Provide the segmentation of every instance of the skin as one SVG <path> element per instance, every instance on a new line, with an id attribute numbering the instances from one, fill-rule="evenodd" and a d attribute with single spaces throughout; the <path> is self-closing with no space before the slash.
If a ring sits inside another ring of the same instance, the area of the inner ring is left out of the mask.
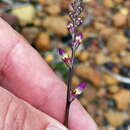
<path id="1" fill-rule="evenodd" d="M 66 98 L 66 86 L 62 80 L 58 77 L 55 74 L 51 69 L 40 56 L 37 51 L 32 48 L 23 37 L 12 29 L 5 21 L 0 18 L 0 87 L 0 126 L 0 130 L 44 130 L 48 125 L 52 125 L 61 128 L 61 130 L 65 128 L 62 124 L 64 119 L 64 114 Z M 97 130 L 97 127 L 93 120 L 80 104 L 77 100 L 71 104 L 69 122 L 69 130 Z"/>

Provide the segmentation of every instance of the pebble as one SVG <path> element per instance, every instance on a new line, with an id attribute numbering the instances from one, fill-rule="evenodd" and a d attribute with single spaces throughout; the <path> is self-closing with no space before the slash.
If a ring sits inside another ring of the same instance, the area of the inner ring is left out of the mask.
<path id="1" fill-rule="evenodd" d="M 88 60 L 88 58 L 89 54 L 87 50 L 85 50 L 80 52 L 79 51 L 78 59 L 82 62 L 84 62 Z"/>
<path id="2" fill-rule="evenodd" d="M 118 81 L 118 80 L 113 77 L 110 75 L 105 73 L 104 75 L 103 73 L 103 77 L 104 79 L 106 84 L 109 85 L 113 85 L 119 82 Z"/>
<path id="3" fill-rule="evenodd" d="M 14 26 L 18 25 L 19 21 L 17 17 L 9 13 L 4 12 L 4 13 L 1 14 L 0 17 L 4 19 L 6 22 L 12 26 Z"/>
<path id="4" fill-rule="evenodd" d="M 92 102 L 94 99 L 95 101 L 96 95 L 96 90 L 94 88 L 87 86 L 89 87 L 85 90 L 87 91 L 84 91 L 84 96 L 86 100 L 87 103 Z"/>
<path id="5" fill-rule="evenodd" d="M 36 11 L 34 7 L 35 6 L 30 5 L 27 5 L 17 8 L 14 9 L 10 12 L 17 17 L 18 18 L 19 18 L 21 25 L 31 24 L 33 21 L 35 17 Z"/>
<path id="6" fill-rule="evenodd" d="M 117 27 L 124 27 L 126 25 L 127 21 L 127 16 L 121 13 L 118 13 L 114 15 L 113 18 L 113 22 L 116 28 Z"/>
<path id="7" fill-rule="evenodd" d="M 115 29 L 111 27 L 107 27 L 102 30 L 100 32 L 101 37 L 105 40 L 108 40 L 115 32 L 116 34 L 116 29 Z"/>
<path id="8" fill-rule="evenodd" d="M 40 50 L 49 50 L 51 48 L 51 44 L 49 35 L 47 33 L 41 32 L 37 37 L 35 44 L 36 48 Z"/>
<path id="9" fill-rule="evenodd" d="M 105 116 L 108 121 L 110 124 L 111 125 L 116 127 L 122 125 L 123 123 L 126 119 L 125 115 L 121 112 L 113 111 L 109 110 L 109 111 L 105 113 Z"/>
<path id="10" fill-rule="evenodd" d="M 121 58 L 121 63 L 126 66 L 130 66 L 130 52 L 127 52 L 129 53 L 125 53 L 127 54 Z"/>
<path id="11" fill-rule="evenodd" d="M 114 1 L 112 0 L 104 0 L 103 2 L 105 3 L 103 3 L 106 8 L 112 8 L 114 5 Z"/>
<path id="12" fill-rule="evenodd" d="M 45 58 L 44 58 L 47 63 L 51 63 L 54 59 L 54 55 L 50 53 L 46 55 Z"/>
<path id="13" fill-rule="evenodd" d="M 115 100 L 117 107 L 119 110 L 127 110 L 128 108 L 128 106 L 130 102 L 130 91 L 122 89 L 123 90 L 121 90 L 117 93 L 114 95 L 113 96 L 114 101 Z"/>
<path id="14" fill-rule="evenodd" d="M 122 51 L 128 47 L 128 39 L 122 34 L 115 34 L 113 35 L 109 38 L 109 39 L 107 43 L 107 47 L 110 52 L 117 53 Z"/>
<path id="15" fill-rule="evenodd" d="M 70 2 L 72 2 L 72 0 L 60 0 L 60 7 L 63 9 L 68 9 Z"/>
<path id="16" fill-rule="evenodd" d="M 108 101 L 105 99 L 101 98 L 99 101 L 98 105 L 101 110 L 107 110 L 108 108 Z"/>
<path id="17" fill-rule="evenodd" d="M 66 27 L 67 20 L 63 17 L 55 16 L 57 17 L 50 16 L 46 18 L 43 20 L 43 27 L 48 28 L 48 30 L 49 30 L 54 33 L 58 35 L 67 35 L 68 33 L 68 31 Z"/>
<path id="18" fill-rule="evenodd" d="M 61 7 L 60 9 L 59 5 L 52 5 L 48 7 L 44 10 L 49 14 L 52 15 L 58 15 L 61 11 Z"/>
<path id="19" fill-rule="evenodd" d="M 130 130 L 130 126 L 129 126 L 127 130 Z"/>
<path id="20" fill-rule="evenodd" d="M 102 83 L 102 79 L 100 74 L 97 70 L 92 68 L 92 67 L 85 65 L 79 65 L 75 68 L 75 72 L 76 74 L 84 79 L 89 80 L 95 84 L 93 85 L 100 86 Z"/>
<path id="21" fill-rule="evenodd" d="M 112 126 L 108 126 L 107 129 L 108 130 L 116 130 L 116 128 Z M 106 129 L 105 128 L 105 130 L 106 130 Z"/>
<path id="22" fill-rule="evenodd" d="M 60 0 L 38 0 L 38 2 L 42 5 L 44 6 L 42 7 L 47 6 L 48 6 L 60 3 Z"/>
<path id="23" fill-rule="evenodd" d="M 97 58 L 95 60 L 97 65 L 101 65 L 104 64 L 109 61 L 109 58 L 106 56 L 101 52 L 97 53 L 95 58 Z"/>
<path id="24" fill-rule="evenodd" d="M 116 93 L 120 90 L 119 87 L 120 86 L 114 85 L 113 85 L 109 87 L 108 90 L 111 94 L 115 94 Z"/>
<path id="25" fill-rule="evenodd" d="M 73 76 L 72 79 L 72 86 L 76 87 L 77 86 L 79 85 L 80 81 L 80 80 L 77 76 Z"/>
<path id="26" fill-rule="evenodd" d="M 91 112 L 91 116 L 94 117 L 97 111 L 97 109 L 96 105 L 92 104 L 88 105 L 87 106 L 87 110 L 90 114 Z"/>
<path id="27" fill-rule="evenodd" d="M 39 18 L 35 18 L 33 22 L 34 25 L 37 26 L 42 26 L 42 20 Z"/>
<path id="28" fill-rule="evenodd" d="M 29 42 L 30 43 L 32 44 L 37 36 L 39 32 L 39 29 L 35 27 L 24 27 L 22 30 L 21 34 L 26 38 Z"/>
<path id="29" fill-rule="evenodd" d="M 123 0 L 112 0 L 115 2 L 119 4 L 120 4 L 125 1 Z"/>
<path id="30" fill-rule="evenodd" d="M 100 97 L 104 97 L 106 94 L 106 89 L 104 88 L 100 88 L 97 92 L 97 96 Z"/>

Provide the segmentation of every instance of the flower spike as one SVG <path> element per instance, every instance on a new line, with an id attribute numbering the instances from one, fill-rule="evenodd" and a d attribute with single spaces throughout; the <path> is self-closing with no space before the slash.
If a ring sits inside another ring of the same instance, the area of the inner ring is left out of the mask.
<path id="1" fill-rule="evenodd" d="M 67 97 L 66 95 L 67 99 L 66 105 L 65 118 L 64 125 L 68 127 L 68 123 L 69 111 L 70 106 L 72 102 L 75 98 L 79 98 L 78 97 L 83 91 L 86 88 L 87 84 L 85 83 L 80 83 L 73 92 L 72 87 L 72 78 L 74 70 L 74 62 L 76 49 L 78 48 L 83 39 L 83 34 L 80 32 L 78 32 L 78 26 L 82 24 L 83 20 L 80 15 L 83 11 L 84 7 L 83 6 L 83 0 L 73 0 L 73 3 L 72 1 L 71 6 L 73 11 L 70 11 L 68 15 L 69 15 L 70 19 L 67 24 L 67 28 L 72 37 L 71 46 L 70 51 L 71 49 L 71 55 L 69 56 L 65 51 L 65 50 L 60 48 L 59 50 L 59 54 L 61 55 L 63 62 L 67 65 L 68 69 L 68 73 L 67 90 Z"/>

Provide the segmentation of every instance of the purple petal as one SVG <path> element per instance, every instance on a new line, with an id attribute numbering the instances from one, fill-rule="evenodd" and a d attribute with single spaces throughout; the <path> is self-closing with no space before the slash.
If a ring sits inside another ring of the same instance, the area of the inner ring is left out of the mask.
<path id="1" fill-rule="evenodd" d="M 75 48 L 79 47 L 80 43 L 79 41 L 74 41 L 73 43 L 72 41 L 72 46 Z"/>
<path id="2" fill-rule="evenodd" d="M 78 38 L 82 40 L 83 38 L 83 34 L 84 33 L 80 32 L 76 34 L 76 38 Z"/>
<path id="3" fill-rule="evenodd" d="M 82 95 L 82 93 L 87 86 L 88 85 L 84 82 L 80 83 L 72 93 L 72 95 L 76 97 L 80 95 L 81 93 Z"/>
<path id="4" fill-rule="evenodd" d="M 77 88 L 81 90 L 82 91 L 87 87 L 87 83 L 83 82 L 81 82 L 78 86 Z"/>
<path id="5" fill-rule="evenodd" d="M 83 21 L 82 18 L 78 17 L 80 18 L 77 18 L 76 23 L 77 27 L 78 26 L 81 24 L 82 24 Z"/>
<path id="6" fill-rule="evenodd" d="M 66 63 L 66 64 L 71 63 L 72 59 L 71 61 L 71 58 L 66 58 L 62 60 Z"/>
<path id="7" fill-rule="evenodd" d="M 72 21 L 68 21 L 67 25 L 68 31 L 72 33 L 73 31 L 74 33 L 75 28 L 73 22 Z"/>
<path id="8" fill-rule="evenodd" d="M 81 82 L 83 83 L 80 83 L 77 87 L 70 95 L 70 102 L 72 102 L 72 101 L 80 96 L 85 88 L 87 87 L 87 84 L 85 82 Z"/>
<path id="9" fill-rule="evenodd" d="M 65 50 L 61 48 L 59 48 L 59 53 L 62 57 L 65 53 Z"/>

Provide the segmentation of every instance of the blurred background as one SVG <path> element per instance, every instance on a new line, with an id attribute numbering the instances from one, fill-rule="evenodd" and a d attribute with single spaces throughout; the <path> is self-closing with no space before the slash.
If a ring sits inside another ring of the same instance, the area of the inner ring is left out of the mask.
<path id="1" fill-rule="evenodd" d="M 84 33 L 84 38 L 83 42 L 76 52 L 75 67 L 75 74 L 72 82 L 74 88 L 79 82 L 84 81 L 88 82 L 88 87 L 80 98 L 80 101 L 96 122 L 99 126 L 99 130 L 130 130 L 130 0 L 84 0 L 84 5 L 85 9 L 84 16 L 84 21 L 83 25 L 78 29 Z M 69 19 L 67 15 L 69 4 L 72 0 L 4 0 L 0 0 L 0 16 L 8 22 L 12 27 L 23 35 L 35 49 L 37 49 L 40 54 L 57 74 L 66 81 L 67 79 L 67 70 L 66 66 L 62 63 L 57 53 L 57 49 L 60 47 L 64 47 L 70 53 L 69 47 L 71 42 L 71 35 L 67 32 L 66 24 Z"/>

